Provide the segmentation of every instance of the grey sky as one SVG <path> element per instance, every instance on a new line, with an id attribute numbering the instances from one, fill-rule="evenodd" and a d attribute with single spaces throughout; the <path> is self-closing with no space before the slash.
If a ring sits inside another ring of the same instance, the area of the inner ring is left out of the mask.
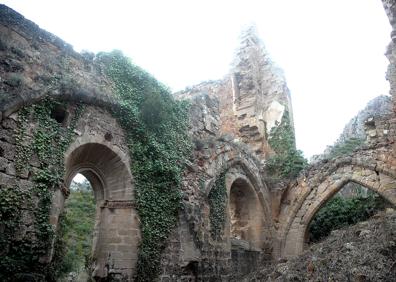
<path id="1" fill-rule="evenodd" d="M 202 0 L 198 1 L 178 0 L 156 1 L 152 0 L 138 1 L 78 1 L 74 0 L 62 1 L 0 0 L 43 28 L 57 35 L 74 46 L 77 51 L 84 49 L 95 52 L 121 49 L 137 64 L 149 71 L 158 79 L 176 91 L 205 80 L 221 79 L 228 71 L 234 52 L 238 45 L 238 37 L 243 27 L 255 22 L 262 39 L 274 61 L 283 69 L 291 91 L 298 148 L 304 151 L 307 157 L 319 153 L 328 145 L 333 143 L 347 122 L 375 96 L 388 93 L 388 84 L 385 80 L 385 73 L 388 62 L 383 54 L 390 39 L 390 26 L 380 0 L 254 0 L 229 1 Z"/>

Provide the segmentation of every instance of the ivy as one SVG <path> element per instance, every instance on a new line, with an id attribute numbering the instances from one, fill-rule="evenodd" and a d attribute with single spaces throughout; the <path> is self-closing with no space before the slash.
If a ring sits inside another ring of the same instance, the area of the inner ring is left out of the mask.
<path id="1" fill-rule="evenodd" d="M 6 186 L 0 188 L 0 228 L 2 231 L 0 234 L 0 246 L 1 250 L 0 253 L 3 254 L 8 251 L 10 247 L 8 243 L 14 239 L 16 231 L 18 230 L 22 214 L 22 208 L 24 203 L 28 198 L 28 194 L 20 189 L 16 186 L 10 187 Z M 2 264 L 0 261 L 0 265 Z"/>
<path id="2" fill-rule="evenodd" d="M 211 226 L 211 234 L 212 238 L 216 240 L 220 239 L 223 234 L 226 218 L 227 195 L 225 179 L 225 172 L 222 172 L 216 180 L 208 196 L 209 201 L 210 211 L 209 217 Z"/>
<path id="3" fill-rule="evenodd" d="M 21 239 L 21 235 L 19 231 L 20 225 L 24 211 L 28 208 L 26 203 L 30 200 L 29 195 L 19 187 L 15 185 L 11 187 L 8 186 L 0 187 L 0 265 L 0 281 L 13 281 L 12 275 L 24 269 L 25 265 L 30 259 L 32 255 L 30 251 L 31 247 L 27 241 Z"/>
<path id="4" fill-rule="evenodd" d="M 267 160 L 267 168 L 272 177 L 277 178 L 289 178 L 296 177 L 302 169 L 304 169 L 307 165 L 307 160 L 303 156 L 302 152 L 296 149 L 295 139 L 293 127 L 290 120 L 289 113 L 285 110 L 281 122 L 271 129 L 268 140 L 271 147 L 276 154 Z"/>
<path id="5" fill-rule="evenodd" d="M 18 113 L 18 127 L 15 132 L 16 146 L 16 170 L 19 175 L 25 171 L 32 172 L 33 187 L 31 192 L 22 192 L 21 188 L 15 188 L 11 190 L 2 188 L 0 193 L 2 216 L 7 215 L 6 208 L 14 215 L 14 227 L 6 229 L 2 237 L 2 244 L 6 250 L 0 260 L 0 266 L 4 274 L 3 281 L 11 281 L 25 278 L 14 276 L 19 273 L 37 273 L 37 275 L 44 275 L 47 281 L 56 281 L 56 266 L 52 263 L 48 265 L 41 259 L 48 255 L 55 232 L 49 220 L 52 196 L 53 191 L 62 186 L 64 174 L 63 156 L 73 137 L 73 131 L 82 110 L 82 106 L 77 106 L 72 119 L 68 127 L 64 127 L 50 116 L 57 106 L 61 103 L 47 98 L 37 104 L 21 109 Z M 18 238 L 14 236 L 18 230 L 22 210 L 25 210 L 32 215 L 33 225 L 25 236 Z M 30 158 L 36 155 L 38 166 L 33 169 L 30 165 Z M 6 199 L 12 199 L 16 210 L 11 210 L 9 206 L 5 205 L 10 200 Z M 33 128 L 28 124 L 34 124 Z"/>
<path id="6" fill-rule="evenodd" d="M 16 171 L 19 175 L 23 173 L 23 170 L 27 168 L 28 161 L 32 155 L 33 151 L 31 146 L 26 137 L 27 127 L 31 112 L 31 109 L 27 108 L 22 108 L 18 113 L 17 127 L 14 134 L 16 142 L 16 150 L 15 167 Z"/>
<path id="7" fill-rule="evenodd" d="M 98 54 L 97 61 L 104 69 L 106 73 L 114 82 L 118 107 L 110 109 L 126 132 L 128 146 L 131 156 L 131 169 L 135 180 L 136 205 L 141 221 L 142 242 L 139 248 L 136 281 L 154 281 L 159 274 L 161 254 L 165 246 L 165 242 L 176 223 L 181 201 L 181 175 L 185 165 L 184 161 L 189 157 L 192 145 L 188 135 L 188 103 L 175 101 L 166 87 L 156 81 L 152 76 L 133 64 L 119 52 Z M 34 216 L 32 236 L 20 242 L 25 248 L 16 245 L 14 241 L 8 241 L 7 245 L 14 245 L 18 250 L 17 262 L 13 264 L 9 253 L 1 260 L 14 266 L 10 272 L 43 273 L 47 281 L 54 281 L 60 273 L 61 258 L 63 254 L 64 244 L 60 239 L 55 242 L 55 254 L 50 265 L 40 262 L 40 258 L 46 256 L 55 235 L 49 220 L 52 192 L 60 187 L 64 174 L 63 156 L 72 139 L 73 131 L 82 109 L 78 107 L 74 113 L 68 127 L 64 127 L 51 117 L 51 113 L 61 104 L 48 98 L 39 103 L 21 110 L 19 125 L 15 135 L 17 140 L 17 172 L 34 171 L 33 176 L 34 184 L 31 203 Z M 33 171 L 29 164 L 31 156 L 37 156 L 39 165 Z M 28 122 L 35 123 L 31 134 L 27 136 Z"/>
<path id="8" fill-rule="evenodd" d="M 181 176 L 186 160 L 190 154 L 192 146 L 188 133 L 188 103 L 175 101 L 167 88 L 154 79 L 151 75 L 135 65 L 119 51 L 114 51 L 110 53 L 99 53 L 96 61 L 103 66 L 106 73 L 114 82 L 119 107 L 113 110 L 113 114 L 117 119 L 126 132 L 129 151 L 131 155 L 131 170 L 134 176 L 135 183 L 136 205 L 141 221 L 142 242 L 139 247 L 136 281 L 153 281 L 159 276 L 161 254 L 165 246 L 165 242 L 177 221 L 178 210 L 181 206 Z"/>

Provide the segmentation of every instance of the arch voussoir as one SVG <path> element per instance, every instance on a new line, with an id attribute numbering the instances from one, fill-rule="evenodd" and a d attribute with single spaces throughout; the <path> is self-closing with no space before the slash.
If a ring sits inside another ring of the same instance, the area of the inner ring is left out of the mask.
<path id="1" fill-rule="evenodd" d="M 284 204 L 281 211 L 280 220 L 283 223 L 279 231 L 281 240 L 281 252 L 282 256 L 294 256 L 299 254 L 303 251 L 305 234 L 309 224 L 317 211 L 345 185 L 350 182 L 355 182 L 377 193 L 392 204 L 396 206 L 396 178 L 389 164 L 367 157 L 361 158 L 358 157 L 354 158 L 349 158 L 351 157 L 333 161 L 332 163 L 323 165 L 322 168 L 315 167 L 315 174 L 310 175 L 309 172 L 302 177 L 291 187 L 287 191 L 288 195 L 284 196 Z"/>

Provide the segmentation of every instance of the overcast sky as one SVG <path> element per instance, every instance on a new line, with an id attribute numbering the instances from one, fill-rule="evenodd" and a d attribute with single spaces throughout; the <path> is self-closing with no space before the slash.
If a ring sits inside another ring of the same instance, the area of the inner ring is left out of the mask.
<path id="1" fill-rule="evenodd" d="M 374 97 L 389 92 L 389 86 L 385 78 L 387 63 L 384 53 L 389 42 L 391 29 L 380 0 L 258 0 L 224 1 L 208 0 L 190 1 L 186 0 L 96 1 L 16 0 L 8 1 L 0 0 L 40 26 L 72 44 L 77 51 L 86 50 L 95 52 L 120 49 L 138 65 L 144 68 L 174 91 L 180 90 L 203 81 L 220 79 L 227 74 L 235 51 L 238 45 L 238 37 L 242 29 L 255 22 L 259 33 L 274 61 L 283 69 L 291 91 L 298 148 L 304 151 L 306 157 L 320 153 L 337 139 L 345 124 Z"/>

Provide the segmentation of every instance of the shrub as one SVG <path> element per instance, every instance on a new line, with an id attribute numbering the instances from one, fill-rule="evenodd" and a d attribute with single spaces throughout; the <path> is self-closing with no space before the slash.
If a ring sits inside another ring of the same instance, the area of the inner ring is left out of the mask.
<path id="1" fill-rule="evenodd" d="M 364 140 L 357 138 L 350 138 L 341 143 L 337 144 L 331 148 L 329 155 L 329 158 L 332 158 L 344 155 L 351 153 L 358 148 L 364 143 Z"/>
<path id="2" fill-rule="evenodd" d="M 303 156 L 302 152 L 296 149 L 295 142 L 294 131 L 290 121 L 289 113 L 285 111 L 280 124 L 271 129 L 268 140 L 271 147 L 275 152 L 275 155 L 271 157 L 267 160 L 267 168 L 272 177 L 277 178 L 289 178 L 297 176 L 301 170 L 307 166 L 307 160 Z"/>
<path id="3" fill-rule="evenodd" d="M 316 242 L 329 235 L 332 230 L 338 229 L 367 219 L 373 215 L 377 211 L 383 209 L 386 205 L 385 200 L 377 194 L 372 194 L 367 197 L 344 198 L 338 195 L 329 200 L 317 213 L 314 217 L 309 226 L 309 240 L 312 242 Z"/>

